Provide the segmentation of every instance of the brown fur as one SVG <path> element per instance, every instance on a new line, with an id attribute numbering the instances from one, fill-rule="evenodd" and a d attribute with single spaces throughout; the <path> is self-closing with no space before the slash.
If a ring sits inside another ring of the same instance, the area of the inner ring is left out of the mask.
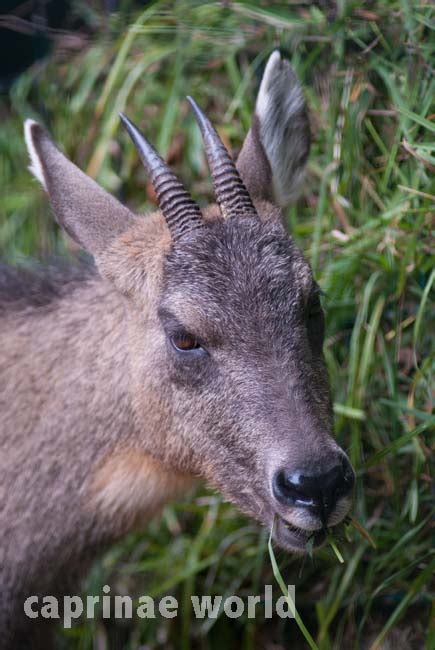
<path id="1" fill-rule="evenodd" d="M 167 502 L 185 492 L 194 485 L 194 477 L 169 470 L 148 453 L 144 453 L 141 449 L 127 447 L 113 450 L 108 455 L 94 471 L 90 492 L 91 496 L 88 506 L 90 511 L 97 514 L 98 520 L 109 521 L 112 527 L 115 520 L 119 528 L 119 535 L 144 525 L 150 517 L 154 516 Z"/>

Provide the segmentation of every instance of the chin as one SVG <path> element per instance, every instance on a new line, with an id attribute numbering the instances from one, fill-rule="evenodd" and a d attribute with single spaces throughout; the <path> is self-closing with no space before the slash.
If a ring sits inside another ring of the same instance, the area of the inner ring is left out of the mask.
<path id="1" fill-rule="evenodd" d="M 280 547 L 293 553 L 302 555 L 307 553 L 308 542 L 313 550 L 321 548 L 324 544 L 329 530 L 341 523 L 349 511 L 351 506 L 351 498 L 344 498 L 337 506 L 335 510 L 329 518 L 327 528 L 323 527 L 318 519 L 300 512 L 294 513 L 291 521 L 276 513 L 274 517 L 273 530 L 273 539 Z"/>
<path id="2" fill-rule="evenodd" d="M 293 553 L 302 555 L 307 553 L 307 544 L 313 539 L 313 544 L 312 548 L 316 550 L 322 546 L 326 539 L 326 533 L 324 529 L 316 530 L 307 530 L 296 526 L 286 521 L 281 516 L 276 516 L 273 528 L 273 539 L 280 547 Z"/>

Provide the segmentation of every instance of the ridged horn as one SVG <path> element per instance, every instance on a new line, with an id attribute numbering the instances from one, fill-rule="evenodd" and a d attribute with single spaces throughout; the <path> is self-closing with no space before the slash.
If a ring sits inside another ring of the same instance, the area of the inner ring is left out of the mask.
<path id="1" fill-rule="evenodd" d="M 189 95 L 187 99 L 193 111 L 200 128 L 204 143 L 207 158 L 212 178 L 216 199 L 220 207 L 224 219 L 243 214 L 258 217 L 257 213 L 247 189 L 244 184 L 234 163 L 214 127 L 195 102 Z"/>
<path id="2" fill-rule="evenodd" d="M 138 129 L 124 114 L 120 112 L 120 118 L 138 151 L 139 155 L 150 178 L 157 196 L 158 204 L 165 218 L 173 240 L 177 240 L 187 232 L 204 226 L 202 215 L 199 207 L 166 163 Z"/>

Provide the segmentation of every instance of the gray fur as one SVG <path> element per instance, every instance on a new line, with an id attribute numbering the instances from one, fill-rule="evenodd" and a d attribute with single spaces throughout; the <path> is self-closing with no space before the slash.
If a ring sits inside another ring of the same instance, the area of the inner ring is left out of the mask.
<path id="1" fill-rule="evenodd" d="M 77 288 L 83 287 L 83 284 L 94 277 L 96 273 L 93 263 L 87 260 L 76 258 L 72 264 L 59 259 L 43 266 L 34 262 L 32 265 L 15 267 L 0 264 L 0 315 L 15 311 L 26 310 L 31 314 L 35 313 L 33 308 L 47 307 L 69 295 Z"/>

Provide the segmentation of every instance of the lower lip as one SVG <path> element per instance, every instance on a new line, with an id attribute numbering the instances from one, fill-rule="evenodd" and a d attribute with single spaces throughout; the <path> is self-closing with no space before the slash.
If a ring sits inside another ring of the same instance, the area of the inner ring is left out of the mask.
<path id="1" fill-rule="evenodd" d="M 324 530 L 310 531 L 304 530 L 287 523 L 283 518 L 277 517 L 274 527 L 274 536 L 277 542 L 295 550 L 304 551 L 313 537 L 313 547 L 316 548 L 322 545 L 326 538 L 326 534 Z"/>

